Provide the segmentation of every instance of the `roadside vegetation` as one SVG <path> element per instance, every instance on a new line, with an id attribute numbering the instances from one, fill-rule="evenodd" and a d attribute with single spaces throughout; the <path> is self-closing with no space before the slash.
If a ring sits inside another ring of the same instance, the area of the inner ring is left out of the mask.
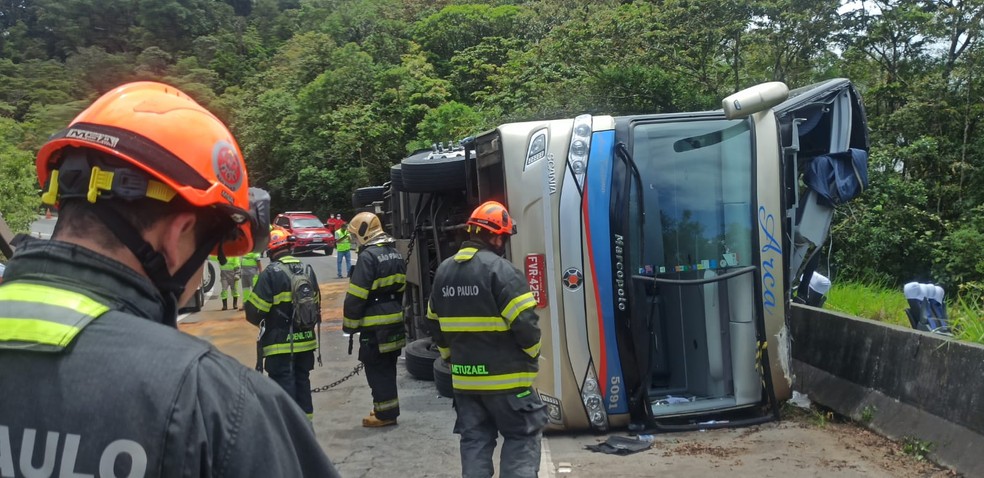
<path id="1" fill-rule="evenodd" d="M 837 208 L 831 230 L 832 258 L 838 280 L 883 285 L 894 293 L 908 280 L 939 283 L 947 290 L 953 316 L 970 336 L 980 336 L 980 302 L 965 285 L 984 284 L 984 133 L 984 103 L 981 99 L 984 64 L 984 1 L 878 0 L 861 2 L 781 0 L 633 0 L 221 0 L 13 0 L 0 3 L 0 210 L 16 231 L 25 231 L 39 203 L 31 159 L 41 144 L 97 96 L 128 80 L 161 80 L 180 87 L 231 125 L 243 150 L 253 184 L 271 191 L 274 210 L 311 210 L 320 215 L 350 211 L 352 190 L 387 182 L 391 167 L 415 148 L 464 138 L 503 122 L 597 114 L 668 113 L 720 108 L 721 97 L 764 81 L 782 81 L 794 88 L 836 77 L 850 78 L 863 94 L 870 133 L 869 186 L 857 200 Z M 903 321 L 899 308 L 885 307 L 872 315 Z"/>

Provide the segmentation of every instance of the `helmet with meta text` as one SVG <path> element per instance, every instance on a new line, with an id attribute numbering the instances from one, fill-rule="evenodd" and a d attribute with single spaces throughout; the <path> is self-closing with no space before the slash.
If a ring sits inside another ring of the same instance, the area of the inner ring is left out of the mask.
<path id="1" fill-rule="evenodd" d="M 494 235 L 511 235 L 516 234 L 517 230 L 516 224 L 507 210 L 502 204 L 496 201 L 487 201 L 476 208 L 467 221 L 468 231 L 472 232 L 473 228 L 477 232 L 479 228 L 483 229 Z"/>
<path id="2" fill-rule="evenodd" d="M 229 230 L 219 240 L 223 255 L 235 256 L 265 249 L 269 231 L 269 195 L 263 190 L 249 187 L 243 156 L 232 134 L 218 118 L 178 89 L 162 83 L 145 81 L 125 84 L 106 93 L 76 117 L 67 128 L 55 134 L 39 150 L 36 163 L 39 180 L 44 190 L 42 202 L 54 206 L 60 199 L 83 198 L 92 204 L 100 199 L 119 198 L 127 200 L 150 198 L 168 203 L 177 195 L 194 208 L 205 208 L 231 220 Z"/>

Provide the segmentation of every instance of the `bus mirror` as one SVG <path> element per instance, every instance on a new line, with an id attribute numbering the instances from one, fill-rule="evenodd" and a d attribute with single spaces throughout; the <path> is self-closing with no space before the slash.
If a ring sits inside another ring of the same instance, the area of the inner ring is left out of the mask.
<path id="1" fill-rule="evenodd" d="M 781 82 L 767 82 L 750 87 L 733 94 L 722 100 L 722 108 L 728 119 L 737 119 L 746 117 L 754 113 L 766 110 L 785 101 L 789 94 L 789 87 Z"/>

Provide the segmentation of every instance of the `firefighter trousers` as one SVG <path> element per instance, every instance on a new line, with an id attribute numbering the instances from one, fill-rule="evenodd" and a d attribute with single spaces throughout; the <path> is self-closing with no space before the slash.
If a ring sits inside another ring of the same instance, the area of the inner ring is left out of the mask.
<path id="1" fill-rule="evenodd" d="M 460 435 L 460 453 L 463 478 L 488 478 L 494 475 L 493 454 L 500 432 L 504 439 L 500 454 L 500 478 L 536 478 L 539 469 L 542 431 L 548 420 L 546 408 L 535 391 L 529 390 L 521 393 L 481 394 L 467 394 L 454 390 L 454 404 L 457 414 L 454 432 Z"/>
<path id="2" fill-rule="evenodd" d="M 381 353 L 377 344 L 370 342 L 360 343 L 359 360 L 363 363 L 368 384 L 370 386 L 373 402 L 373 410 L 377 418 L 381 420 L 389 420 L 396 419 L 400 413 L 396 375 L 397 360 L 400 355 L 400 351 Z"/>
<path id="3" fill-rule="evenodd" d="M 309 417 L 313 417 L 313 407 L 310 377 L 310 373 L 314 366 L 314 351 L 287 353 L 268 356 L 264 359 L 265 363 L 264 367 L 270 377 L 286 391 Z M 293 371 L 290 369 L 293 361 Z"/>

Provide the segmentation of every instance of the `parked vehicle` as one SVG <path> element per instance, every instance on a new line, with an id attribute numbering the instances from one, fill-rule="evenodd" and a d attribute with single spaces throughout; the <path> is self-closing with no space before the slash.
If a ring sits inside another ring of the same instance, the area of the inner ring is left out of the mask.
<path id="1" fill-rule="evenodd" d="M 179 308 L 179 313 L 188 313 L 200 311 L 203 308 L 207 298 L 208 291 L 212 289 L 217 278 L 216 269 L 216 265 L 210 261 L 206 260 L 203 270 L 202 283 L 188 302 Z"/>
<path id="2" fill-rule="evenodd" d="M 295 237 L 294 254 L 302 254 L 317 251 L 323 251 L 326 255 L 330 255 L 334 252 L 335 242 L 333 233 L 319 218 L 309 211 L 288 211 L 276 216 L 273 224 L 283 228 Z"/>
<path id="3" fill-rule="evenodd" d="M 612 427 L 671 430 L 745 425 L 778 419 L 778 402 L 790 397 L 786 319 L 798 277 L 813 277 L 813 254 L 826 239 L 834 205 L 849 200 L 866 185 L 867 125 L 859 94 L 847 79 L 835 79 L 791 91 L 783 83 L 764 83 L 727 97 L 718 111 L 613 117 L 601 115 L 506 124 L 462 142 L 461 146 L 414 153 L 393 169 L 383 206 L 383 221 L 409 257 L 405 314 L 411 337 L 426 341 L 423 319 L 436 265 L 456 252 L 465 235 L 464 223 L 472 209 L 487 199 L 505 203 L 520 229 L 511 240 L 506 256 L 525 273 L 537 300 L 542 332 L 541 367 L 535 386 L 548 407 L 551 428 L 607 430 Z M 834 189 L 834 173 L 815 165 L 843 162 Z M 842 182 L 858 181 L 852 193 Z"/>

